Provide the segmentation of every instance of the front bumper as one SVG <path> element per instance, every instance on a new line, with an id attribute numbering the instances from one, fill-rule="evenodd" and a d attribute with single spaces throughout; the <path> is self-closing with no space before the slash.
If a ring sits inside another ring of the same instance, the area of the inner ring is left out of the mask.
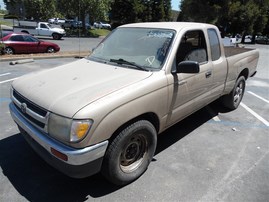
<path id="1" fill-rule="evenodd" d="M 77 178 L 81 178 L 89 176 L 94 174 L 100 171 L 104 154 L 106 150 L 108 145 L 108 140 L 95 145 L 80 149 L 73 148 L 65 145 L 54 139 L 42 132 L 32 125 L 22 116 L 20 111 L 18 111 L 14 104 L 11 102 L 9 106 L 11 115 L 13 119 L 17 124 L 22 134 L 35 151 L 48 163 L 60 171 L 71 177 Z M 52 148 L 58 151 L 67 156 L 67 160 L 65 161 L 53 155 L 51 151 Z"/>

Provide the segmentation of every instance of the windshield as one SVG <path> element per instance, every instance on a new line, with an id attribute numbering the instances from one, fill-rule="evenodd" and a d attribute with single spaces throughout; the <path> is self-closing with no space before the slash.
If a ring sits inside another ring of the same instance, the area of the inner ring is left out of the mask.
<path id="1" fill-rule="evenodd" d="M 150 70 L 160 70 L 164 62 L 174 35 L 176 31 L 165 29 L 139 28 L 118 28 L 102 42 L 100 43 L 90 56 L 89 58 L 97 61 L 110 62 L 118 62 L 118 64 L 123 64 L 127 65 L 132 63 L 135 65 L 146 68 Z"/>

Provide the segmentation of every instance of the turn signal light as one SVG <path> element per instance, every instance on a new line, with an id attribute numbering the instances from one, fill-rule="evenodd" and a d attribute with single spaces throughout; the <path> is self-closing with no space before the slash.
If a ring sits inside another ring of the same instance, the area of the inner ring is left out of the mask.
<path id="1" fill-rule="evenodd" d="M 52 154 L 60 159 L 65 160 L 63 161 L 68 161 L 68 156 L 64 154 L 53 148 L 51 148 L 51 152 Z"/>

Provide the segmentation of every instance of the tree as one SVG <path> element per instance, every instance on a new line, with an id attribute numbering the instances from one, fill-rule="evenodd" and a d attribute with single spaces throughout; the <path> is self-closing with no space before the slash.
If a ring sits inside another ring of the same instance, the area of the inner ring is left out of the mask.
<path id="1" fill-rule="evenodd" d="M 145 10 L 145 6 L 142 4 L 137 0 L 114 0 L 111 5 L 111 21 L 116 24 L 118 25 L 121 24 L 131 23 L 135 22 L 140 21 L 141 18 L 143 18 L 142 12 Z"/>
<path id="2" fill-rule="evenodd" d="M 114 0 L 111 5 L 111 21 L 114 23 L 118 25 L 122 24 L 138 22 L 169 21 L 171 17 L 171 4 L 170 0 Z"/>
<path id="3" fill-rule="evenodd" d="M 210 23 L 217 25 L 224 35 L 228 33 L 234 35 L 238 33 L 244 36 L 247 34 L 253 34 L 253 42 L 255 38 L 255 35 L 265 29 L 269 16 L 269 0 L 261 0 L 257 1 L 251 0 L 225 0 L 221 1 L 213 0 L 183 0 L 181 3 L 181 11 L 178 17 L 178 21 L 190 21 Z"/>
<path id="4" fill-rule="evenodd" d="M 26 12 L 26 16 L 24 16 L 28 19 L 42 20 L 47 21 L 47 19 L 53 17 L 57 17 L 56 14 L 56 0 L 24 0 L 24 5 Z"/>
<path id="5" fill-rule="evenodd" d="M 83 29 L 85 29 L 85 18 L 89 13 L 89 18 L 92 23 L 98 20 L 108 20 L 108 15 L 110 7 L 110 0 L 78 0 L 80 1 L 74 0 L 68 0 L 70 1 L 62 0 L 58 0 L 58 5 L 57 7 L 61 14 L 69 18 L 79 17 L 79 18 L 82 22 Z"/>

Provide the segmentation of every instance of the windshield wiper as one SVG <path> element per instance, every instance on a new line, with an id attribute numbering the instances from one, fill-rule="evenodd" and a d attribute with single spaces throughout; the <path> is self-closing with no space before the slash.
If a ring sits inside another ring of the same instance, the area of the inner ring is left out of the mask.
<path id="1" fill-rule="evenodd" d="M 110 59 L 110 62 L 113 62 L 121 65 L 124 64 L 132 66 L 137 68 L 138 69 L 145 71 L 149 71 L 149 70 L 140 65 L 136 64 L 135 62 L 131 62 L 123 59 L 121 58 L 119 59 Z"/>

